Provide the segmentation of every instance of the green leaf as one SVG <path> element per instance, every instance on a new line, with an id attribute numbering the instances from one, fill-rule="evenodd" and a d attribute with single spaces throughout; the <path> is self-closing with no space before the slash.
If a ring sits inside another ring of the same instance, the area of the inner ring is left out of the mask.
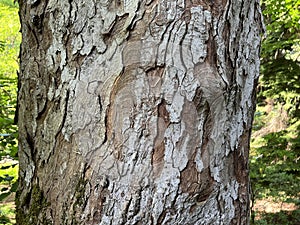
<path id="1" fill-rule="evenodd" d="M 18 183 L 19 185 L 18 181 L 17 181 L 13 183 L 11 187 L 10 192 L 16 192 L 18 187 Z"/>
<path id="2" fill-rule="evenodd" d="M 2 201 L 8 197 L 11 193 L 10 192 L 6 192 L 1 194 L 0 195 L 0 201 Z"/>

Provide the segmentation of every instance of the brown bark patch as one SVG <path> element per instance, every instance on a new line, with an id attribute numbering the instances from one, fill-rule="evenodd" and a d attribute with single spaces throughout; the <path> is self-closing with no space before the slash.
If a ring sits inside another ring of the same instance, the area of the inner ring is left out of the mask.
<path id="1" fill-rule="evenodd" d="M 195 163 L 190 160 L 188 163 L 187 167 L 181 172 L 181 180 L 180 185 L 181 183 L 181 190 L 186 193 L 192 194 L 196 193 L 200 185 L 199 182 L 200 179 L 199 176 L 200 175 L 197 170 Z"/>
<path id="2" fill-rule="evenodd" d="M 158 109 L 158 117 L 161 118 L 162 118 L 166 125 L 167 127 L 170 124 L 169 113 L 166 108 L 167 103 L 165 103 L 167 102 L 163 99 L 161 103 L 159 104 Z"/>
<path id="3" fill-rule="evenodd" d="M 232 223 L 235 224 L 246 224 L 249 217 L 250 208 L 249 193 L 250 192 L 249 187 L 249 167 L 248 163 L 249 147 L 249 137 L 250 133 L 251 132 L 247 131 L 240 137 L 240 140 L 238 148 L 233 151 L 234 165 L 234 169 L 235 177 L 237 181 L 240 185 L 238 191 L 238 199 L 234 201 L 236 220 Z M 241 206 L 242 203 L 245 206 Z"/>
<path id="4" fill-rule="evenodd" d="M 197 170 L 196 165 L 192 160 L 190 160 L 187 166 L 181 173 L 181 179 L 180 186 L 182 191 L 186 193 L 189 193 L 193 198 L 195 202 L 199 204 L 206 201 L 208 199 L 214 188 L 214 181 L 212 177 L 211 176 L 209 168 L 207 168 L 203 171 L 200 174 Z"/>
<path id="5" fill-rule="evenodd" d="M 158 98 L 160 98 L 159 97 L 161 93 L 162 79 L 165 69 L 165 67 L 159 67 L 157 68 L 152 68 L 146 71 L 148 83 L 151 91 L 151 94 Z"/>
<path id="6" fill-rule="evenodd" d="M 107 35 L 112 35 L 112 36 L 116 34 L 120 34 L 125 31 L 129 27 L 126 27 L 124 26 L 129 15 L 130 14 L 126 13 L 125 14 L 121 16 L 117 16 L 116 20 L 115 21 L 108 31 L 104 33 Z M 106 38 L 108 37 L 110 36 L 106 36 Z"/>
<path id="7" fill-rule="evenodd" d="M 210 0 L 211 4 L 212 12 L 214 15 L 218 15 L 224 12 L 227 2 L 227 0 L 213 0 L 215 1 Z"/>
<path id="8" fill-rule="evenodd" d="M 161 142 L 159 145 L 154 148 L 152 157 L 153 173 L 154 176 L 157 177 L 159 176 L 163 168 L 164 164 L 163 158 L 164 160 L 165 147 L 164 142 Z"/>
<path id="9" fill-rule="evenodd" d="M 107 138 L 110 139 L 112 135 L 112 131 L 114 120 L 115 112 L 119 110 L 118 109 L 115 103 L 117 95 L 122 89 L 126 89 L 126 87 L 129 83 L 133 81 L 134 78 L 130 75 L 132 75 L 129 70 L 122 72 L 115 80 L 114 85 L 113 83 L 112 90 L 110 96 L 110 104 L 107 109 L 106 114 L 106 128 Z"/>
<path id="10" fill-rule="evenodd" d="M 135 86 L 134 81 L 136 79 L 135 68 L 127 68 L 115 79 L 110 96 L 110 104 L 107 109 L 106 112 L 105 127 L 106 125 L 106 140 L 111 142 L 115 148 L 114 155 L 118 160 L 123 160 L 124 156 L 122 150 L 124 142 L 124 136 L 123 131 L 124 125 L 123 121 L 131 116 L 131 111 L 135 108 L 136 104 L 136 97 L 134 91 Z"/>
<path id="11" fill-rule="evenodd" d="M 249 167 L 248 163 L 249 147 L 250 135 L 250 131 L 246 131 L 240 138 L 238 149 L 235 149 L 233 153 L 234 161 L 234 170 L 236 178 L 239 184 L 240 183 L 244 183 L 245 178 L 247 181 L 248 179 Z"/>
<path id="12" fill-rule="evenodd" d="M 154 141 L 154 146 L 152 158 L 152 164 L 154 167 L 154 174 L 155 176 L 159 175 L 162 169 L 164 164 L 163 161 L 165 152 L 164 133 L 169 124 L 170 124 L 169 113 L 166 108 L 166 102 L 167 101 L 163 100 L 162 101 L 158 106 L 158 118 L 157 129 L 157 133 L 156 137 Z"/>
<path id="13" fill-rule="evenodd" d="M 147 73 L 147 75 L 149 78 L 154 77 L 160 77 L 160 78 L 162 77 L 165 70 L 165 67 L 154 67 L 156 68 L 152 68 L 146 71 Z"/>

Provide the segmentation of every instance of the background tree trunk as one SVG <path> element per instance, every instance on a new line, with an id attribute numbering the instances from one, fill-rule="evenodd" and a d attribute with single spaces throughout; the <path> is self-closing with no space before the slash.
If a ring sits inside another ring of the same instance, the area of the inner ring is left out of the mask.
<path id="1" fill-rule="evenodd" d="M 259 72 L 259 58 L 261 23 L 260 7 L 258 0 L 242 1 L 225 1 L 179 0 L 175 1 L 103 0 L 67 0 L 27 1 L 19 0 L 23 40 L 21 48 L 21 57 L 19 99 L 20 184 L 17 199 L 17 224 L 144 224 L 249 224 L 249 196 L 248 157 L 250 132 L 255 105 L 255 89 Z"/>

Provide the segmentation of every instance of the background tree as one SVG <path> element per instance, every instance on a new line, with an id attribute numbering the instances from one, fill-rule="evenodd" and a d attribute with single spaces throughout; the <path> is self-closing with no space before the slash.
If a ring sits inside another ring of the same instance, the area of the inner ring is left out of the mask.
<path id="1" fill-rule="evenodd" d="M 263 0 L 262 5 L 265 22 L 267 26 L 267 36 L 263 41 L 261 59 L 261 76 L 258 95 L 258 105 L 256 113 L 252 138 L 251 175 L 254 195 L 256 199 L 271 197 L 284 202 L 295 202 L 299 208 L 300 178 L 299 163 L 300 151 L 300 111 L 299 107 L 300 97 L 300 86 L 299 84 L 300 66 L 299 62 L 300 58 L 300 16 L 299 12 L 300 8 L 300 2 L 296 0 L 274 1 L 276 0 Z M 269 224 L 299 224 L 299 210 L 292 214 L 283 212 L 275 219 L 269 219 Z"/>
<path id="2" fill-rule="evenodd" d="M 228 224 L 249 224 L 249 183 L 248 158 L 250 133 L 255 105 L 255 88 L 258 80 L 261 21 L 259 1 L 205 1 L 75 1 L 25 1 L 19 0 L 23 40 L 21 50 L 19 105 L 20 180 L 17 201 L 17 224 Z"/>

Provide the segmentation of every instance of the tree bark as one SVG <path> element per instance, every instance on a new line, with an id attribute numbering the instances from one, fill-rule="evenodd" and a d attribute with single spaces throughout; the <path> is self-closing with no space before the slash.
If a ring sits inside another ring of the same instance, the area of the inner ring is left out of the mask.
<path id="1" fill-rule="evenodd" d="M 19 135 L 20 181 L 17 196 L 17 224 L 23 225 L 28 224 L 163 224 L 249 224 L 249 177 L 248 164 L 249 140 L 255 104 L 255 89 L 259 73 L 260 33 L 262 29 L 259 0 L 241 1 L 225 1 L 179 0 L 175 1 L 103 0 L 61 0 L 29 1 L 19 0 L 22 31 L 19 99 Z"/>

